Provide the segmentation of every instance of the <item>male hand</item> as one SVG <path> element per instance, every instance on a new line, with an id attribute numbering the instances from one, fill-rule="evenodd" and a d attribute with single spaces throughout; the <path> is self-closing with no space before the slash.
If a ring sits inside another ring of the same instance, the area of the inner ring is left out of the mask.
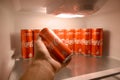
<path id="1" fill-rule="evenodd" d="M 35 43 L 35 56 L 31 65 L 30 66 L 20 79 L 21 80 L 54 80 L 55 73 L 60 70 L 60 69 L 68 64 L 70 60 L 65 64 L 62 64 L 57 61 L 50 56 L 50 54 L 47 49 L 44 43 L 41 39 L 42 38 L 38 38 L 38 39 Z"/>

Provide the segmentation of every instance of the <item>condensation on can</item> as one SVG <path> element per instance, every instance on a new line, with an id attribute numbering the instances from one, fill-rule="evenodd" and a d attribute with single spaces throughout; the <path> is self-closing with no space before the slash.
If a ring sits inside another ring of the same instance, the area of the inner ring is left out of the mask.
<path id="1" fill-rule="evenodd" d="M 42 38 L 43 42 L 47 42 L 45 44 L 48 49 L 48 50 L 52 56 L 54 56 L 56 60 L 57 60 L 62 63 L 65 63 L 69 56 L 70 58 L 71 54 L 72 56 L 71 51 L 62 41 L 51 29 L 45 28 L 41 30 L 40 35 Z"/>
<path id="2" fill-rule="evenodd" d="M 94 28 L 96 29 L 92 29 L 92 47 L 91 51 L 92 51 L 91 55 L 94 56 L 102 56 L 103 53 L 102 52 L 103 38 L 103 28 Z"/>
<path id="3" fill-rule="evenodd" d="M 90 55 L 91 53 L 91 29 L 89 28 L 83 28 L 85 29 L 81 29 L 81 38 L 82 36 L 81 43 L 81 54 L 86 55 Z"/>
<path id="4" fill-rule="evenodd" d="M 21 49 L 22 53 L 20 54 L 22 54 L 22 58 L 27 59 L 28 58 L 32 58 L 34 56 L 33 45 L 33 33 L 31 29 L 22 29 L 21 32 Z"/>

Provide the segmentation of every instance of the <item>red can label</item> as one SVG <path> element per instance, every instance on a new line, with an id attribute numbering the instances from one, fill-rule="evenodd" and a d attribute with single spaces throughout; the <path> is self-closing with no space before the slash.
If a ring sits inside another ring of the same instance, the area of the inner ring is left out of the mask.
<path id="1" fill-rule="evenodd" d="M 73 47 L 75 47 L 75 51 L 74 52 L 78 54 L 82 53 L 81 52 L 81 45 L 80 40 L 81 42 L 81 29 L 79 29 L 75 31 L 75 37 L 74 42 L 75 46 Z"/>
<path id="2" fill-rule="evenodd" d="M 102 52 L 103 38 L 103 29 L 101 28 L 95 28 L 97 29 L 92 29 L 92 50 L 91 48 L 92 52 L 92 55 L 95 56 L 102 56 Z"/>
<path id="3" fill-rule="evenodd" d="M 33 32 L 33 40 L 36 41 L 38 39 L 40 31 L 40 29 L 34 29 Z"/>
<path id="4" fill-rule="evenodd" d="M 67 57 L 71 55 L 71 50 L 65 45 L 64 44 L 60 38 L 51 30 L 47 28 L 43 28 L 45 29 L 41 30 L 40 35 L 43 39 L 43 41 L 44 41 L 46 46 L 51 54 L 52 55 L 56 58 L 55 59 L 62 63 L 65 61 Z"/>
<path id="5" fill-rule="evenodd" d="M 32 58 L 34 56 L 33 47 L 33 37 L 32 30 L 21 30 L 21 43 L 22 43 L 21 47 L 22 51 L 21 49 L 22 53 L 22 58 Z"/>
<path id="6" fill-rule="evenodd" d="M 89 28 L 85 29 L 82 29 L 81 32 L 82 32 L 82 36 L 80 37 L 82 37 L 81 42 L 81 53 L 84 55 L 90 55 L 91 51 L 91 29 L 87 29 Z"/>
<path id="7" fill-rule="evenodd" d="M 68 31 L 68 46 L 72 51 L 74 54 L 75 48 L 74 38 L 75 34 L 75 29 L 71 29 L 69 30 Z"/>

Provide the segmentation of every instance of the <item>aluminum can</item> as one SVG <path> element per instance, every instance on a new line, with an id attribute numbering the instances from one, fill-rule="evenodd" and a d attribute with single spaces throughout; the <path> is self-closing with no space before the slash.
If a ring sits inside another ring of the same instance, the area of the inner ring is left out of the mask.
<path id="1" fill-rule="evenodd" d="M 53 29 L 53 31 L 58 37 L 59 30 L 57 29 Z"/>
<path id="2" fill-rule="evenodd" d="M 91 52 L 92 50 L 92 56 L 102 56 L 102 52 L 103 38 L 103 28 L 94 28 L 96 29 L 92 29 L 92 47 Z"/>
<path id="3" fill-rule="evenodd" d="M 33 33 L 31 29 L 25 29 L 21 30 L 21 48 L 22 54 L 22 58 L 27 59 L 28 58 L 32 58 L 34 56 L 33 47 Z"/>
<path id="4" fill-rule="evenodd" d="M 61 40 L 64 41 L 64 29 L 59 29 L 58 31 L 58 35 Z"/>
<path id="5" fill-rule="evenodd" d="M 62 40 L 63 44 L 65 41 L 65 37 L 64 30 L 66 29 L 59 29 L 58 32 L 58 37 Z"/>
<path id="6" fill-rule="evenodd" d="M 66 38 L 66 34 L 67 32 L 66 31 L 68 30 L 64 29 L 53 29 L 54 33 L 62 40 L 63 44 L 64 42 L 67 46 Z"/>
<path id="7" fill-rule="evenodd" d="M 82 37 L 81 42 L 81 53 L 84 55 L 90 55 L 91 51 L 91 29 L 87 28 L 83 29 L 81 29 L 82 34 L 81 37 Z"/>
<path id="8" fill-rule="evenodd" d="M 40 31 L 40 29 L 34 29 L 33 32 L 33 40 L 36 41 L 38 39 Z"/>
<path id="9" fill-rule="evenodd" d="M 81 52 L 81 43 L 80 45 L 81 37 L 81 29 L 77 29 L 76 31 L 75 29 L 75 41 L 74 39 L 75 45 L 75 51 L 73 51 L 77 54 L 80 54 Z"/>
<path id="10" fill-rule="evenodd" d="M 68 44 L 69 46 L 69 39 L 68 30 L 66 29 L 64 29 L 64 42 L 63 43 L 69 47 Z"/>
<path id="11" fill-rule="evenodd" d="M 68 44 L 69 48 L 72 50 L 73 54 L 75 50 L 75 45 L 74 41 L 75 37 L 74 38 L 75 34 L 75 29 L 71 29 L 69 30 L 68 31 Z"/>
<path id="12" fill-rule="evenodd" d="M 33 47 L 34 53 L 35 55 L 35 51 L 36 47 L 35 48 L 36 44 L 35 46 L 35 41 L 38 39 L 40 31 L 40 29 L 34 29 L 33 32 Z"/>
<path id="13" fill-rule="evenodd" d="M 68 60 L 69 60 L 71 56 L 72 56 L 71 51 L 62 41 L 51 29 L 45 28 L 43 29 L 42 29 L 40 33 L 40 37 L 42 37 L 42 39 L 48 49 L 48 50 L 53 57 L 54 55 L 54 58 L 58 61 L 62 63 L 64 63 Z"/>

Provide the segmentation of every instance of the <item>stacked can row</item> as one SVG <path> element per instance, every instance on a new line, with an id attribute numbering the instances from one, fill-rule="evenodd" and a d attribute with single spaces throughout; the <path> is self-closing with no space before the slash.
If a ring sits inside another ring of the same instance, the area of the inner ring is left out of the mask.
<path id="1" fill-rule="evenodd" d="M 73 53 L 78 54 L 88 55 L 97 56 L 102 56 L 102 52 L 103 36 L 103 29 L 101 28 L 93 28 L 95 29 L 91 28 L 93 29 L 88 28 L 82 29 L 83 28 L 79 29 L 53 29 L 53 30 L 55 33 L 63 42 L 64 43 L 71 49 Z M 22 57 L 25 58 L 32 58 L 34 55 L 34 45 L 33 45 L 35 40 L 37 40 L 37 38 L 40 32 L 40 29 L 30 30 L 32 29 L 23 29 L 25 30 L 21 30 L 21 34 L 22 50 Z"/>
<path id="2" fill-rule="evenodd" d="M 38 29 L 34 30 L 30 29 L 22 29 L 21 32 L 21 50 L 22 58 L 33 58 L 34 56 L 34 45 L 35 39 L 36 41 L 40 32 L 40 30 Z"/>
<path id="3" fill-rule="evenodd" d="M 72 53 L 79 54 L 87 55 L 98 56 L 102 56 L 102 52 L 103 36 L 103 29 L 101 28 L 86 28 L 84 29 L 72 29 L 68 30 L 64 29 L 59 30 L 61 29 L 55 29 L 53 30 L 59 37 L 63 42 L 64 43 L 74 52 Z"/>

